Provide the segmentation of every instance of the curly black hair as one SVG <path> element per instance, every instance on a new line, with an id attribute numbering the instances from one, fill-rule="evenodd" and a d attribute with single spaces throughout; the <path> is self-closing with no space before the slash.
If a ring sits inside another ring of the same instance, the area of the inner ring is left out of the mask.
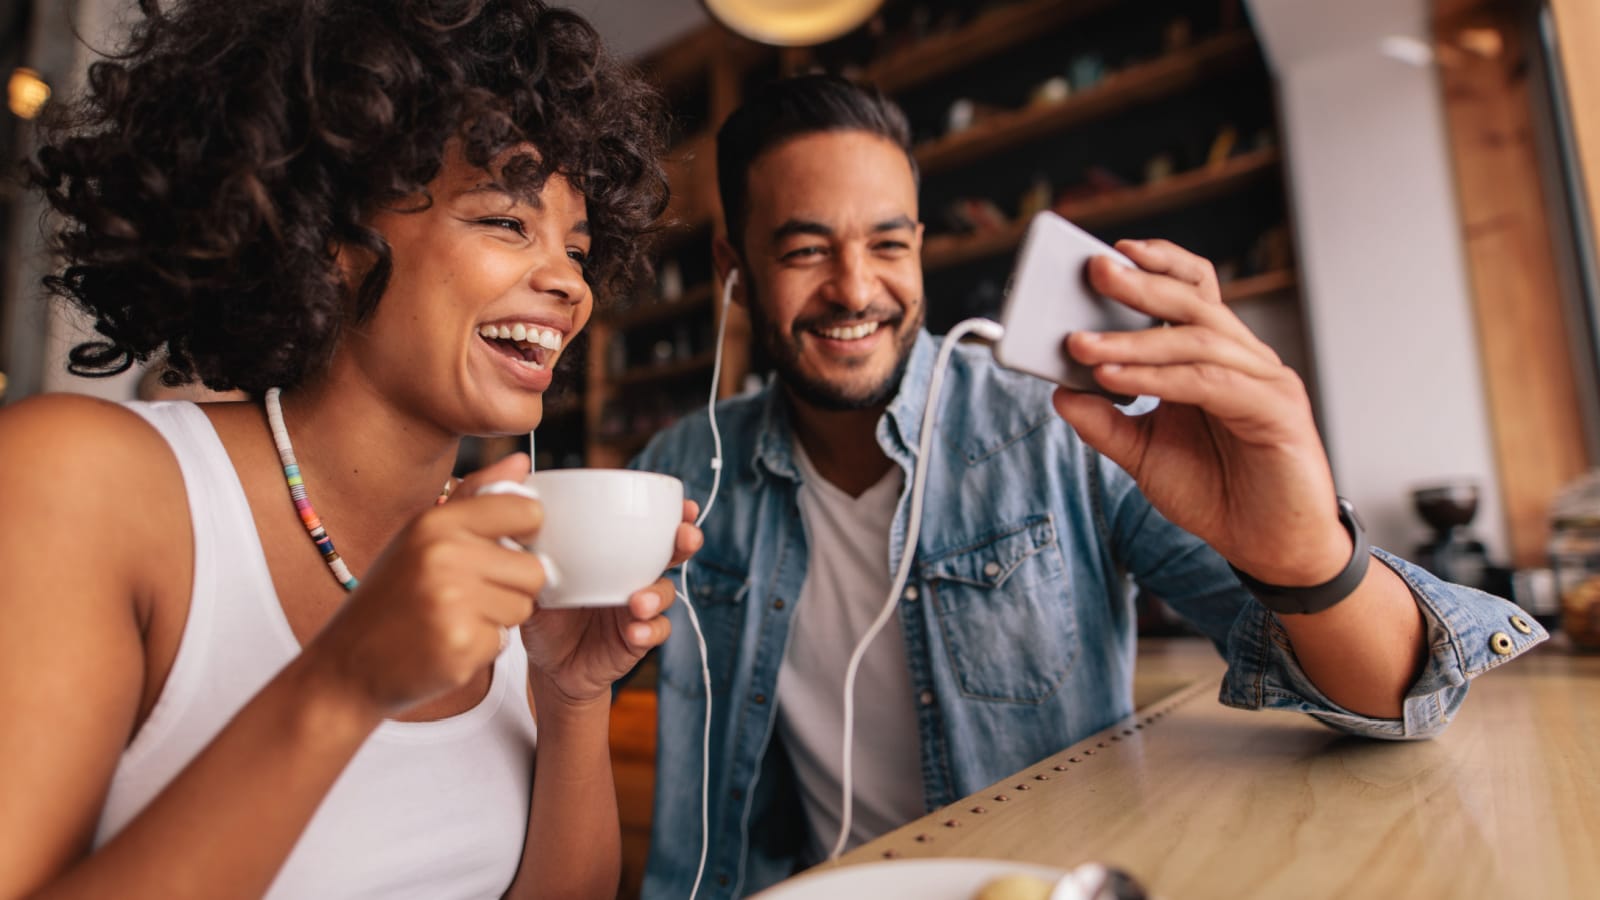
<path id="1" fill-rule="evenodd" d="M 373 212 L 421 195 L 441 167 L 447 142 L 459 138 L 467 162 L 484 168 L 524 141 L 538 148 L 498 171 L 508 190 L 536 192 L 550 174 L 562 174 L 586 197 L 593 239 L 587 275 L 599 302 L 619 296 L 647 269 L 647 240 L 666 205 L 664 106 L 655 90 L 605 52 L 594 29 L 576 14 L 527 0 L 139 0 L 144 16 L 122 51 L 91 67 L 85 96 L 54 114 L 28 174 L 62 218 L 50 236 L 65 265 L 45 285 L 93 315 L 100 338 L 74 347 L 68 367 L 78 374 L 110 375 L 162 353 L 174 376 L 220 390 L 290 387 L 323 368 L 343 328 L 373 312 L 393 269 L 387 244 L 365 222 Z M 338 247 L 365 248 L 376 261 L 354 292 L 344 287 L 334 257 Z"/>

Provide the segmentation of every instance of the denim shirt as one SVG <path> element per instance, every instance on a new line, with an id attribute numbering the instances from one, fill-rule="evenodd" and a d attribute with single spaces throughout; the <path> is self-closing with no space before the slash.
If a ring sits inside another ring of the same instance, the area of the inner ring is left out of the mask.
<path id="1" fill-rule="evenodd" d="M 1322 695 L 1297 665 L 1281 626 L 1239 583 L 1218 553 L 1153 510 L 1126 473 L 1085 445 L 1050 406 L 1051 385 L 998 367 L 986 349 L 963 344 L 953 355 L 942 391 L 914 565 L 898 607 L 916 705 L 924 805 L 929 811 L 968 795 L 1132 713 L 1135 640 L 1134 584 L 1160 597 L 1215 644 L 1228 664 L 1219 700 L 1232 707 L 1299 711 L 1345 731 L 1392 740 L 1429 737 L 1442 729 L 1465 698 L 1467 679 L 1505 662 L 1547 636 L 1530 618 L 1526 634 L 1510 622 L 1522 612 L 1506 600 L 1445 582 L 1378 549 L 1372 552 L 1410 585 L 1426 620 L 1428 660 L 1404 703 L 1404 720 L 1373 719 L 1344 710 Z M 805 845 L 796 781 L 775 730 L 778 674 L 808 566 L 791 429 L 781 389 L 771 382 L 764 390 L 717 405 L 725 462 L 719 494 L 704 526 L 705 545 L 689 564 L 689 590 L 707 642 L 713 704 L 710 743 L 710 851 L 700 897 L 742 897 L 794 873 Z M 661 649 L 656 793 L 645 897 L 687 898 L 700 852 L 700 785 L 704 692 L 696 642 L 681 602 L 669 611 L 675 635 Z M 877 425 L 877 441 L 910 484 L 937 341 L 924 332 L 917 341 L 898 394 Z M 631 465 L 683 478 L 688 496 L 704 504 L 711 486 L 713 441 L 703 412 L 660 434 Z M 903 492 L 890 536 L 890 572 L 904 551 L 910 496 Z"/>

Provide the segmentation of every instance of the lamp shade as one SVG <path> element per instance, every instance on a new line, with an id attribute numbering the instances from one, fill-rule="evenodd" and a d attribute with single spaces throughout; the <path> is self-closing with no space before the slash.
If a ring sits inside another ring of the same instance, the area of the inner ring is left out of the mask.
<path id="1" fill-rule="evenodd" d="M 702 0 L 703 5 L 711 16 L 733 31 L 758 42 L 781 46 L 805 46 L 824 42 L 843 35 L 865 22 L 881 6 L 882 0 Z"/>

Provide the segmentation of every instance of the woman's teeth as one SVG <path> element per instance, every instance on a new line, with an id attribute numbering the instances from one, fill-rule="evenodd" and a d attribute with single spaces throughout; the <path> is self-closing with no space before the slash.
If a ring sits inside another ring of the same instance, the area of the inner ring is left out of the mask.
<path id="1" fill-rule="evenodd" d="M 557 352 L 561 347 L 562 335 L 558 331 L 520 323 L 511 326 L 503 325 L 484 325 L 479 328 L 478 333 L 485 338 L 512 341 Z"/>
<path id="2" fill-rule="evenodd" d="M 819 329 L 818 333 L 826 338 L 834 340 L 858 340 L 875 332 L 881 323 L 875 322 L 869 322 L 850 326 L 823 329 Z"/>

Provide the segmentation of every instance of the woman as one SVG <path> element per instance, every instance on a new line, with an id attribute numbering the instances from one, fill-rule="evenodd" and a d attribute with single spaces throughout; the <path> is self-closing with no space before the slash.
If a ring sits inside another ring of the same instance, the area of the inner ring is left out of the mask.
<path id="1" fill-rule="evenodd" d="M 258 398 L 241 403 L 114 405 L 66 395 L 32 399 L 0 414 L 0 618 L 0 896 L 605 896 L 616 890 L 620 844 L 606 742 L 611 683 L 668 635 L 666 581 L 633 596 L 626 608 L 534 612 L 544 574 L 533 557 L 498 544 L 539 530 L 539 505 L 513 496 L 472 496 L 477 486 L 527 473 L 527 456 L 512 456 L 452 486 L 449 475 L 462 435 L 524 433 L 538 423 L 554 365 L 601 298 L 617 295 L 641 263 L 639 241 L 665 205 L 656 99 L 601 52 L 586 22 L 534 0 L 199 0 L 169 6 L 148 0 L 126 51 L 92 70 L 88 96 L 46 140 L 32 172 L 64 223 L 56 236 L 66 266 L 50 286 L 94 315 L 101 339 L 74 348 L 74 369 L 107 374 L 158 354 L 178 376 Z M 677 538 L 680 560 L 699 543 L 687 524 Z"/>

